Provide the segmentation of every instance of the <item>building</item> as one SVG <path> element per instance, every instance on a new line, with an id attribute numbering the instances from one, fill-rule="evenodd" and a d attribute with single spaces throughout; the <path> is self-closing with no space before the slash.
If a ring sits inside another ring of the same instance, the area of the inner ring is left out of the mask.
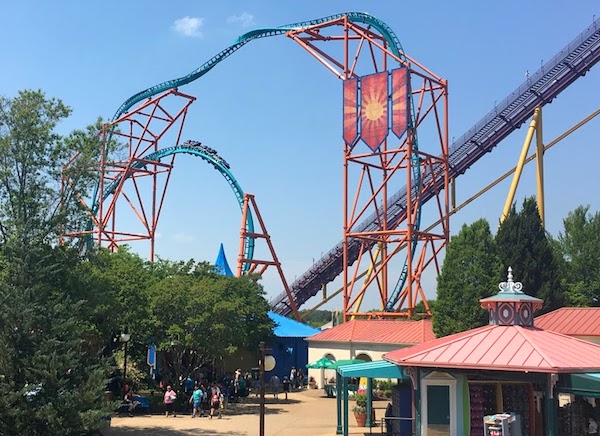
<path id="1" fill-rule="evenodd" d="M 584 308 L 563 307 L 535 318 L 536 327 L 560 333 L 598 344 L 600 344 L 600 307 Z"/>
<path id="2" fill-rule="evenodd" d="M 358 359 L 367 362 L 381 360 L 383 354 L 401 348 L 408 347 L 435 339 L 430 319 L 426 319 L 418 321 L 404 320 L 372 320 L 356 319 L 336 326 L 306 338 L 308 345 L 308 362 L 314 362 L 324 357 L 334 361 L 352 359 Z M 308 375 L 313 377 L 319 387 L 323 387 L 328 379 L 335 377 L 335 370 L 310 369 Z"/>
<path id="3" fill-rule="evenodd" d="M 291 368 L 302 369 L 306 374 L 306 365 L 308 362 L 308 344 L 305 340 L 306 337 L 311 336 L 319 332 L 320 330 L 273 312 L 268 312 L 269 316 L 276 325 L 274 329 L 275 340 L 270 346 L 272 350 L 272 354 L 276 361 L 276 365 L 271 374 L 277 374 L 282 381 L 284 375 L 290 376 Z"/>

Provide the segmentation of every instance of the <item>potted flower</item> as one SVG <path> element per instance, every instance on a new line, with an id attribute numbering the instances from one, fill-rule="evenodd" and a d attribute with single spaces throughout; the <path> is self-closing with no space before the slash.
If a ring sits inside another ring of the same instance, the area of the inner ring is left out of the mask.
<path id="1" fill-rule="evenodd" d="M 357 393 L 355 396 L 355 400 L 356 402 L 353 408 L 353 410 L 358 427 L 366 427 L 367 409 L 367 395 L 364 393 Z"/>
<path id="2" fill-rule="evenodd" d="M 310 376 L 308 382 L 309 388 L 312 389 L 316 389 L 316 381 L 314 377 L 312 376 Z"/>

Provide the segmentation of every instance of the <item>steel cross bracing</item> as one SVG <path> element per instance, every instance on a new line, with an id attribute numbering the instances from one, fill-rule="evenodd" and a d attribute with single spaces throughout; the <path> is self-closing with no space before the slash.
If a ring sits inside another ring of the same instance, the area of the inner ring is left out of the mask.
<path id="1" fill-rule="evenodd" d="M 141 91 L 127 99 L 118 109 L 104 132 L 107 144 L 116 136 L 129 136 L 130 154 L 128 161 L 118 162 L 110 162 L 105 149 L 100 165 L 100 175 L 90 207 L 79 194 L 80 202 L 89 215 L 90 221 L 88 228 L 79 232 L 72 232 L 71 235 L 86 236 L 89 243 L 93 234 L 99 245 L 106 241 L 113 250 L 121 240 L 151 239 L 151 249 L 150 258 L 153 259 L 154 233 L 173 163 L 148 162 L 150 166 L 154 165 L 154 171 L 149 171 L 136 165 L 136 161 L 141 158 L 140 146 L 152 146 L 156 152 L 158 142 L 169 127 L 155 135 L 148 129 L 154 124 L 172 117 L 166 112 L 161 114 L 160 100 L 169 95 L 181 95 L 177 89 L 198 79 L 239 49 L 252 40 L 284 34 L 290 30 L 307 28 L 343 18 L 349 22 L 361 23 L 379 31 L 393 55 L 401 56 L 401 47 L 393 31 L 382 21 L 368 14 L 359 12 L 348 12 L 277 27 L 258 29 L 243 34 L 230 46 L 226 48 L 192 72 L 182 77 L 166 81 Z M 142 224 L 142 233 L 117 230 L 115 212 L 117 201 L 121 196 Z M 142 200 L 135 178 L 149 175 L 154 178 L 152 191 L 151 206 L 147 207 L 148 200 Z M 146 121 L 137 121 L 132 123 L 129 134 L 111 130 L 111 126 L 131 120 L 131 114 L 148 117 Z M 156 176 L 161 173 L 167 173 L 166 180 L 161 193 L 157 193 Z M 132 198 L 123 192 L 124 184 L 128 179 L 133 182 L 135 192 Z M 177 139 L 170 143 L 178 143 L 185 118 L 186 106 L 178 131 Z M 246 257 L 251 257 L 252 243 L 248 242 Z M 127 112 L 137 103 L 141 105 L 131 113 Z M 105 200 L 111 196 L 111 201 L 105 206 Z M 133 133 L 137 128 L 142 133 Z M 160 113 L 155 117 L 157 107 Z M 175 118 L 170 119 L 171 123 L 175 122 Z M 144 113 L 147 108 L 150 112 Z"/>
<path id="2" fill-rule="evenodd" d="M 394 310 L 389 312 L 369 313 L 369 316 L 410 316 L 418 298 L 426 301 L 420 282 L 422 269 L 432 262 L 438 265 L 436 258 L 449 236 L 447 189 L 438 190 L 438 212 L 442 223 L 442 230 L 435 233 L 420 230 L 421 208 L 421 192 L 426 188 L 420 175 L 432 170 L 441 172 L 448 185 L 447 168 L 448 134 L 447 127 L 447 84 L 405 53 L 399 55 L 388 47 L 388 36 L 379 33 L 379 29 L 353 22 L 344 17 L 301 29 L 290 30 L 286 35 L 295 41 L 340 79 L 360 78 L 377 72 L 380 81 L 394 70 L 405 77 L 408 83 L 406 90 L 409 119 L 406 130 L 382 130 L 382 143 L 369 149 L 364 139 L 346 142 L 344 154 L 344 241 L 341 248 L 342 255 L 357 260 L 351 272 L 352 263 L 340 262 L 345 277 L 350 278 L 344 288 L 344 320 L 351 316 L 363 316 L 360 307 L 367 289 L 376 287 L 383 307 L 407 303 L 407 311 Z M 413 179 L 408 214 L 404 220 L 391 223 L 387 220 L 389 206 L 386 201 L 390 187 L 398 186 Z M 393 259 L 405 245 L 409 247 L 397 288 L 391 293 L 389 268 Z M 430 128 L 433 135 L 428 144 L 429 152 L 418 149 L 417 129 Z M 370 262 L 369 275 L 361 286 L 357 281 L 358 269 Z M 400 81 L 395 87 L 380 90 L 392 100 L 395 91 L 404 92 Z M 372 226 L 367 227 L 357 224 L 372 212 Z M 361 91 L 363 107 L 365 95 L 368 101 L 374 95 L 365 90 Z M 338 42 L 337 48 L 328 44 L 323 43 Z M 393 304 L 388 296 L 395 298 Z M 370 251 L 376 243 L 377 249 Z M 285 299 L 280 303 L 287 306 Z"/>
<path id="3" fill-rule="evenodd" d="M 600 18 L 593 23 L 513 92 L 450 146 L 449 153 L 450 177 L 455 178 L 467 171 L 473 164 L 531 117 L 535 108 L 550 102 L 565 89 L 592 68 L 600 59 Z M 343 249 L 341 241 L 289 286 L 298 307 L 317 294 L 322 287 L 339 276 L 344 267 L 342 256 Z M 406 212 L 406 187 L 397 192 L 388 199 L 388 221 L 398 222 L 404 219 Z M 423 195 L 423 202 L 431 199 L 442 183 L 442 178 L 433 178 L 429 172 L 423 176 L 423 183 L 431 188 Z M 274 311 L 284 315 L 291 312 L 285 301 L 288 294 L 282 293 L 270 301 Z M 352 263 L 357 259 L 361 244 L 357 241 L 349 245 L 348 252 L 348 262 Z M 360 225 L 360 229 L 376 229 L 376 217 L 372 214 Z"/>

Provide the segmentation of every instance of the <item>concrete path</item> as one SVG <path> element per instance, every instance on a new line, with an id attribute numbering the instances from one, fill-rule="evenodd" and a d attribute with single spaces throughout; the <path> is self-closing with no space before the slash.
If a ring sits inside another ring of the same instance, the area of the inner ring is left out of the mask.
<path id="1" fill-rule="evenodd" d="M 104 434 L 112 436 L 160 436 L 216 435 L 253 436 L 259 434 L 259 405 L 257 397 L 245 398 L 243 403 L 229 405 L 223 412 L 223 419 L 193 418 L 188 414 L 175 417 L 166 417 L 157 415 L 134 417 L 116 417 L 112 419 L 111 429 Z M 317 390 L 306 390 L 290 393 L 287 402 L 281 394 L 277 400 L 271 394 L 266 397 L 265 436 L 334 436 L 336 432 L 336 399 L 323 397 L 323 389 Z M 354 416 L 349 416 L 350 435 L 360 435 L 369 434 L 369 428 L 357 428 Z M 378 419 L 383 415 L 388 401 L 376 401 L 374 405 Z M 371 429 L 373 434 L 382 434 L 378 426 Z M 351 399 L 349 408 L 355 403 Z"/>

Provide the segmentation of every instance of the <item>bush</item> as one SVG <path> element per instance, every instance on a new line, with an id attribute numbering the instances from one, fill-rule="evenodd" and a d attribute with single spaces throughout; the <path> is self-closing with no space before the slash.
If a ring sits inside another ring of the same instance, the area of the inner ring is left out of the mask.
<path id="1" fill-rule="evenodd" d="M 389 390 L 391 391 L 393 387 L 397 385 L 398 384 L 390 379 L 387 380 L 381 380 L 377 382 L 377 388 L 380 390 L 385 391 Z"/>

